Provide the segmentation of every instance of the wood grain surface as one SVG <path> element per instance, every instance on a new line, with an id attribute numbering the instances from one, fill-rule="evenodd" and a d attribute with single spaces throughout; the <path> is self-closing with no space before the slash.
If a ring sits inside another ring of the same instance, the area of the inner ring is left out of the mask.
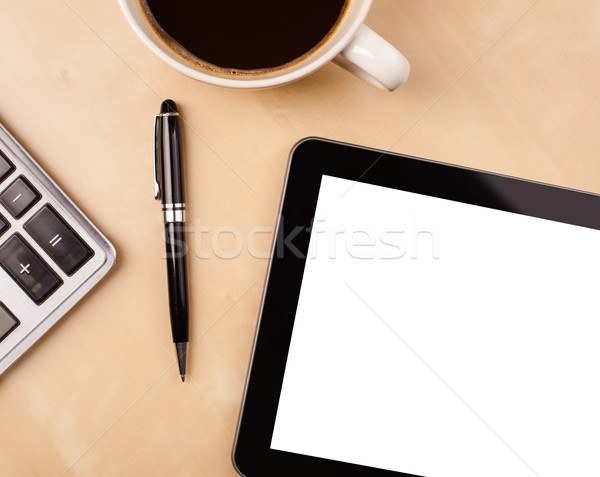
<path id="1" fill-rule="evenodd" d="M 375 0 L 366 23 L 400 49 L 412 64 L 410 80 L 394 93 L 380 91 L 330 63 L 306 79 L 284 87 L 260 91 L 235 91 L 202 84 L 170 69 L 148 51 L 129 28 L 115 0 L 106 3 L 88 0 L 0 0 L 0 120 L 113 242 L 119 254 L 117 266 L 107 278 L 9 370 L 0 377 L 0 476 L 235 476 L 231 453 L 289 151 L 304 136 L 321 136 L 599 193 L 600 189 L 600 3 L 596 1 L 534 0 Z M 182 114 L 190 243 L 189 264 L 192 318 L 188 376 L 184 385 L 179 379 L 170 335 L 160 205 L 152 199 L 152 119 L 166 97 L 176 100 Z"/>

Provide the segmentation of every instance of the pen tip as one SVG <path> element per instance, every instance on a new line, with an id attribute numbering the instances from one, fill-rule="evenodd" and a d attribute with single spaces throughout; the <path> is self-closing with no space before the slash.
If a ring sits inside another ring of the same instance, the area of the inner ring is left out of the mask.
<path id="1" fill-rule="evenodd" d="M 186 369 L 187 353 L 187 342 L 176 342 L 175 344 L 176 348 L 178 363 L 179 370 L 181 378 L 182 378 L 182 382 L 185 382 Z"/>
<path id="2" fill-rule="evenodd" d="M 177 107 L 174 101 L 170 99 L 166 99 L 168 100 L 163 101 L 161 105 L 161 109 L 160 113 L 162 114 L 169 113 L 177 113 Z"/>

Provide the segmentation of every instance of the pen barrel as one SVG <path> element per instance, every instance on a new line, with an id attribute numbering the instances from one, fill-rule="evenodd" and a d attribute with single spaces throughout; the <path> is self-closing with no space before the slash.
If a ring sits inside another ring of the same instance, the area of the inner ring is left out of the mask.
<path id="1" fill-rule="evenodd" d="M 179 119 L 179 115 L 163 115 L 160 119 L 161 139 L 161 160 L 163 165 L 162 174 L 162 204 L 184 204 L 183 174 L 181 157 L 182 157 Z"/>
<path id="2" fill-rule="evenodd" d="M 167 272 L 170 312 L 172 333 L 174 342 L 188 342 L 188 323 L 189 319 L 186 256 L 188 251 L 185 239 L 185 223 L 165 223 L 165 230 Z"/>

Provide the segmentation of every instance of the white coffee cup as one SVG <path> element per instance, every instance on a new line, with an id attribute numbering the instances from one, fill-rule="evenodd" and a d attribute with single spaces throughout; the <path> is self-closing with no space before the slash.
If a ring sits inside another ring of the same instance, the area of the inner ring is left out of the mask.
<path id="1" fill-rule="evenodd" d="M 131 27 L 144 44 L 160 59 L 178 71 L 194 79 L 219 86 L 242 89 L 268 88 L 285 84 L 298 80 L 317 70 L 328 62 L 333 61 L 362 79 L 380 88 L 392 91 L 405 82 L 409 75 L 410 67 L 405 57 L 392 45 L 363 23 L 373 0 L 350 0 L 347 9 L 336 30 L 326 42 L 314 52 L 298 63 L 269 73 L 254 76 L 250 75 L 226 76 L 213 73 L 189 62 L 169 48 L 154 32 L 140 6 L 139 0 L 119 0 L 120 6 Z"/>

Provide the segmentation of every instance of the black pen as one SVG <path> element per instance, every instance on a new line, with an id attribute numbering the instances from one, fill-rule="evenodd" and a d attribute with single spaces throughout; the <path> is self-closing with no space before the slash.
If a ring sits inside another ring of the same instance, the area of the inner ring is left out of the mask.
<path id="1" fill-rule="evenodd" d="M 154 163 L 154 195 L 155 199 L 162 199 L 162 206 L 164 218 L 169 303 L 172 334 L 175 345 L 181 379 L 185 382 L 188 340 L 188 300 L 186 259 L 187 249 L 184 232 L 185 226 L 185 208 L 181 154 L 181 146 L 179 126 L 179 115 L 174 100 L 165 100 L 161 105 L 161 113 L 155 116 L 154 140 L 155 144 Z"/>

